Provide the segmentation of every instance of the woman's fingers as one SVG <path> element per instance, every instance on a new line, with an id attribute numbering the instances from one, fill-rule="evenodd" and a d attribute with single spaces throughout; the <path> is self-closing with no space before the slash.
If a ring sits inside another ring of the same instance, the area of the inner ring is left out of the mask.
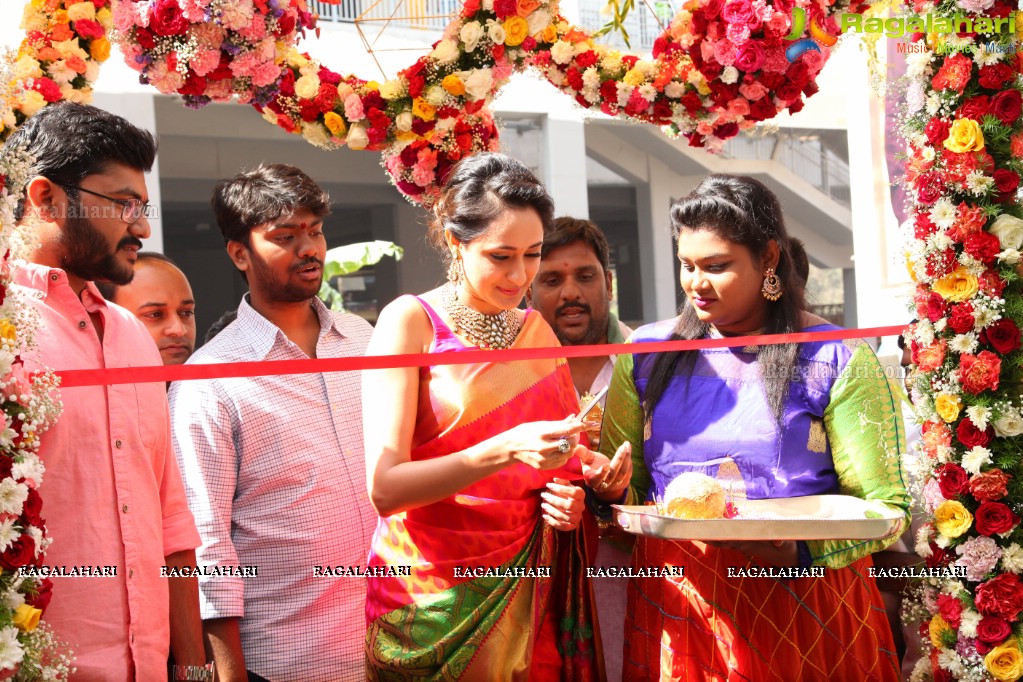
<path id="1" fill-rule="evenodd" d="M 542 508 L 545 521 L 558 530 L 572 530 L 578 525 L 585 507 L 585 496 L 581 488 L 570 484 L 562 479 L 555 479 L 547 485 L 547 490 L 541 494 L 543 501 Z"/>

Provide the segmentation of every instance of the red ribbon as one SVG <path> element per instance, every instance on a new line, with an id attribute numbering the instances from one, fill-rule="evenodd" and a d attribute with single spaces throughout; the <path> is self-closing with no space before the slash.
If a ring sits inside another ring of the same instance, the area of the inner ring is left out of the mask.
<path id="1" fill-rule="evenodd" d="M 453 353 L 432 353 L 252 362 L 68 370 L 58 371 L 62 388 L 89 386 L 239 377 L 266 376 L 454 364 L 501 361 L 506 362 L 533 359 L 567 358 L 660 352 L 851 339 L 900 335 L 905 329 L 904 325 L 889 326 L 776 335 L 765 335 L 709 339 L 654 342 L 493 350 L 476 350 Z"/>

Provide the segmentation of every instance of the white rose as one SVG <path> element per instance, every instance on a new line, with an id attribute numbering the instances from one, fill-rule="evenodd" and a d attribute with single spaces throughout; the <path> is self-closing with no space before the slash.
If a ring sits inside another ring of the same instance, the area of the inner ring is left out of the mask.
<path id="1" fill-rule="evenodd" d="M 368 134 L 366 132 L 364 124 L 357 123 L 350 126 L 347 137 L 347 143 L 350 149 L 357 150 L 365 149 L 369 142 Z"/>
<path id="2" fill-rule="evenodd" d="M 487 23 L 487 34 L 491 41 L 496 45 L 503 45 L 506 38 L 506 33 L 502 25 L 490 19 Z"/>
<path id="3" fill-rule="evenodd" d="M 574 55 L 574 47 L 570 43 L 559 40 L 552 45 L 551 52 L 551 56 L 555 63 L 562 64 L 568 64 Z"/>
<path id="4" fill-rule="evenodd" d="M 424 98 L 429 105 L 436 107 L 442 105 L 447 95 L 446 91 L 440 85 L 434 85 L 427 89 Z"/>
<path id="5" fill-rule="evenodd" d="M 534 36 L 544 30 L 551 22 L 550 13 L 545 9 L 537 9 L 526 18 L 527 20 L 529 35 Z"/>
<path id="6" fill-rule="evenodd" d="M 385 81 L 380 87 L 379 91 L 382 98 L 388 101 L 391 101 L 399 98 L 405 93 L 405 84 L 399 79 Z"/>
<path id="7" fill-rule="evenodd" d="M 315 122 L 304 122 L 302 125 L 302 135 L 307 141 L 316 146 L 322 148 L 327 149 L 331 148 L 329 131 L 322 124 Z"/>
<path id="8" fill-rule="evenodd" d="M 685 92 L 685 85 L 676 81 L 672 81 L 665 85 L 664 92 L 667 97 L 671 99 L 680 99 Z"/>
<path id="9" fill-rule="evenodd" d="M 408 111 L 403 111 L 397 115 L 395 119 L 395 125 L 397 129 L 402 132 L 408 132 L 412 129 L 413 119 L 412 113 Z"/>
<path id="10" fill-rule="evenodd" d="M 738 69 L 733 66 L 727 66 L 722 71 L 719 77 L 722 82 L 726 84 L 733 84 L 738 80 L 739 74 Z"/>
<path id="11" fill-rule="evenodd" d="M 456 117 L 447 117 L 443 118 L 437 119 L 435 129 L 442 132 L 448 130 L 453 129 L 457 122 Z"/>
<path id="12" fill-rule="evenodd" d="M 476 20 L 463 25 L 459 33 L 459 37 L 464 44 L 466 52 L 473 52 L 477 46 L 484 33 L 483 27 Z"/>
<path id="13" fill-rule="evenodd" d="M 1021 252 L 1015 249 L 1005 249 L 997 255 L 998 260 L 1010 265 L 1016 265 L 1021 260 Z"/>
<path id="14" fill-rule="evenodd" d="M 78 2 L 67 7 L 67 13 L 68 17 L 71 21 L 88 20 L 94 21 L 96 18 L 96 12 L 95 5 L 91 2 Z"/>
<path id="15" fill-rule="evenodd" d="M 492 74 L 490 69 L 476 69 L 470 72 L 462 72 L 459 74 L 462 79 L 466 89 L 466 93 L 471 100 L 477 100 L 484 99 L 491 91 L 493 84 Z"/>
<path id="16" fill-rule="evenodd" d="M 89 83 L 95 82 L 99 74 L 100 64 L 93 60 L 88 60 L 86 63 L 86 69 L 84 76 Z"/>
<path id="17" fill-rule="evenodd" d="M 440 64 L 448 64 L 454 62 L 458 57 L 460 53 L 459 49 L 455 41 L 445 38 L 438 42 L 430 56 L 434 60 Z"/>
<path id="18" fill-rule="evenodd" d="M 1023 221 L 1015 217 L 1008 214 L 1002 214 L 995 220 L 989 231 L 999 238 L 1002 249 L 1014 249 L 1019 250 L 1023 244 Z"/>
<path id="19" fill-rule="evenodd" d="M 306 99 L 311 99 L 317 96 L 320 84 L 319 76 L 311 75 L 305 75 L 296 80 L 294 84 L 295 93 L 299 98 Z"/>
<path id="20" fill-rule="evenodd" d="M 1023 431 L 1023 419 L 1017 411 L 1010 409 L 993 422 L 996 435 L 1000 437 L 1010 437 L 1020 435 Z"/>

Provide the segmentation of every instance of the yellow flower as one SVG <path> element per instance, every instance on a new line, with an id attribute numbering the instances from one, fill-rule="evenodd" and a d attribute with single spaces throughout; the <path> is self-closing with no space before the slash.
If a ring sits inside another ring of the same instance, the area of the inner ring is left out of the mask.
<path id="1" fill-rule="evenodd" d="M 933 646 L 938 649 L 942 648 L 942 635 L 947 632 L 952 632 L 952 628 L 948 622 L 944 620 L 940 614 L 936 614 L 929 623 L 929 632 L 930 640 Z"/>
<path id="2" fill-rule="evenodd" d="M 945 148 L 957 153 L 961 153 L 981 150 L 985 147 L 983 134 L 979 124 L 971 119 L 958 119 L 951 124 L 947 139 L 943 143 Z"/>
<path id="3" fill-rule="evenodd" d="M 296 68 L 300 69 L 309 65 L 310 61 L 307 57 L 296 49 L 290 48 L 287 52 L 286 59 L 288 63 Z"/>
<path id="4" fill-rule="evenodd" d="M 0 338 L 13 344 L 17 338 L 17 331 L 15 326 L 8 320 L 5 318 L 0 320 Z"/>
<path id="5" fill-rule="evenodd" d="M 464 95 L 466 91 L 464 83 L 458 75 L 454 74 L 450 74 L 444 78 L 441 84 L 444 89 L 450 94 L 454 96 L 460 96 Z"/>
<path id="6" fill-rule="evenodd" d="M 61 24 L 65 24 L 69 23 L 69 16 L 67 11 L 62 9 L 58 9 L 51 14 L 50 19 L 51 25 L 55 26 Z"/>
<path id="7" fill-rule="evenodd" d="M 46 105 L 46 101 L 40 93 L 33 90 L 22 92 L 21 101 L 18 107 L 23 114 L 27 117 L 34 115 Z"/>
<path id="8" fill-rule="evenodd" d="M 948 424 L 956 420 L 962 408 L 962 401 L 958 396 L 946 393 L 940 393 L 935 396 L 935 408 L 940 417 Z"/>
<path id="9" fill-rule="evenodd" d="M 628 85 L 635 87 L 637 87 L 645 83 L 646 79 L 643 73 L 634 68 L 626 72 L 623 81 Z"/>
<path id="10" fill-rule="evenodd" d="M 557 30 L 556 26 L 552 25 L 547 25 L 543 30 L 541 36 L 542 42 L 547 43 L 554 43 L 558 39 Z"/>
<path id="11" fill-rule="evenodd" d="M 972 298 L 979 290 L 977 278 L 971 274 L 962 266 L 957 266 L 955 270 L 950 274 L 937 280 L 933 285 L 933 290 L 945 299 L 954 302 L 961 302 Z"/>
<path id="12" fill-rule="evenodd" d="M 379 83 L 371 80 L 365 83 L 364 87 L 369 91 L 379 91 L 380 87 Z"/>
<path id="13" fill-rule="evenodd" d="M 1023 677 L 1023 657 L 1018 644 L 1014 638 L 1011 638 L 1004 643 L 991 650 L 984 658 L 985 667 L 994 678 L 1003 682 L 1013 682 Z"/>
<path id="14" fill-rule="evenodd" d="M 106 38 L 99 38 L 92 41 L 89 48 L 90 54 L 93 59 L 99 62 L 105 61 L 110 57 L 111 46 L 109 42 Z"/>
<path id="15" fill-rule="evenodd" d="M 19 629 L 26 632 L 30 632 L 38 626 L 42 612 L 40 609 L 31 606 L 27 604 L 23 604 L 15 610 L 13 624 Z"/>
<path id="16" fill-rule="evenodd" d="M 425 121 L 430 121 L 434 120 L 436 109 L 420 97 L 414 99 L 412 111 L 415 116 Z"/>
<path id="17" fill-rule="evenodd" d="M 505 45 L 512 47 L 519 46 L 529 34 L 529 26 L 527 21 L 522 17 L 517 15 L 513 15 L 506 20 L 503 25 L 506 34 Z"/>
<path id="18" fill-rule="evenodd" d="M 972 524 L 973 518 L 971 513 L 959 501 L 945 500 L 934 511 L 935 526 L 942 535 L 949 538 L 956 538 L 968 531 Z"/>
<path id="19" fill-rule="evenodd" d="M 96 19 L 107 31 L 111 30 L 113 23 L 113 16 L 111 10 L 105 7 L 96 12 Z"/>
<path id="20" fill-rule="evenodd" d="M 347 127 L 343 118 L 338 114 L 333 111 L 329 111 L 324 114 L 324 123 L 332 135 L 337 136 L 342 136 L 346 131 Z"/>
<path id="21" fill-rule="evenodd" d="M 67 17 L 72 21 L 78 21 L 83 19 L 88 20 L 96 20 L 96 7 L 90 0 L 68 5 L 67 10 Z"/>

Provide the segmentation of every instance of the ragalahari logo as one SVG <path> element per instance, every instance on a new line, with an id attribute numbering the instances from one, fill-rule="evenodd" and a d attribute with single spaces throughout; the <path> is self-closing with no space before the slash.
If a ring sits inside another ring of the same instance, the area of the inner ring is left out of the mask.
<path id="1" fill-rule="evenodd" d="M 804 9 L 799 7 L 794 7 L 792 12 L 791 33 L 784 39 L 795 42 L 786 49 L 786 58 L 791 63 L 796 61 L 807 51 L 815 51 L 820 52 L 820 47 L 830 47 L 836 44 L 838 38 L 826 32 L 817 22 L 816 17 L 810 21 L 810 38 L 802 38 L 806 25 L 806 13 Z"/>

